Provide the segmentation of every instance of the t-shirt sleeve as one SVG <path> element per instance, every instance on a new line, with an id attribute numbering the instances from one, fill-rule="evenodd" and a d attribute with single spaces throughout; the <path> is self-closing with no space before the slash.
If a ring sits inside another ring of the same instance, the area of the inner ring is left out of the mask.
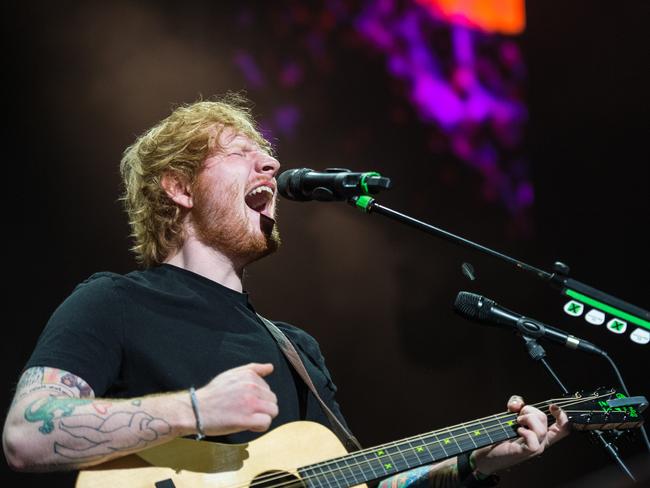
<path id="1" fill-rule="evenodd" d="M 71 372 L 89 384 L 97 397 L 102 396 L 119 375 L 122 352 L 123 334 L 123 308 L 113 274 L 107 273 L 97 273 L 76 287 L 69 297 L 55 310 L 39 338 L 36 346 L 24 369 L 39 366 L 56 368 Z"/>

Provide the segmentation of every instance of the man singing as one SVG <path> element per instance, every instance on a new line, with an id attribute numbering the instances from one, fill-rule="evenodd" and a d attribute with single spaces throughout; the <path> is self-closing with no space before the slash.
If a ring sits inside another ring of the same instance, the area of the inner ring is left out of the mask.
<path id="1" fill-rule="evenodd" d="M 99 272 L 80 284 L 52 315 L 23 371 L 3 431 L 4 454 L 13 469 L 28 471 L 81 469 L 167 442 L 179 436 L 205 436 L 222 443 L 245 443 L 278 426 L 295 420 L 309 420 L 330 426 L 327 415 L 286 359 L 242 289 L 245 266 L 277 250 L 280 242 L 276 219 L 276 175 L 280 166 L 269 145 L 256 128 L 244 99 L 230 94 L 215 101 L 201 101 L 181 107 L 138 138 L 125 152 L 120 166 L 124 185 L 123 199 L 132 230 L 136 257 L 143 269 L 125 275 Z M 517 412 L 520 437 L 439 463 L 409 471 L 383 481 L 384 486 L 489 486 L 495 484 L 494 472 L 537 455 L 568 432 L 566 415 L 557 407 L 550 407 L 556 422 L 549 427 L 542 412 L 513 396 L 507 408 Z M 304 331 L 284 323 L 275 323 L 295 346 L 320 396 L 341 422 L 345 422 L 334 397 L 336 391 L 316 341 Z"/>

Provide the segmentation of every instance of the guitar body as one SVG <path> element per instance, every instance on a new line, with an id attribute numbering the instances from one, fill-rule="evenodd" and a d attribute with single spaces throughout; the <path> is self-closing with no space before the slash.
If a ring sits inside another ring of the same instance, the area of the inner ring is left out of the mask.
<path id="1" fill-rule="evenodd" d="M 257 476 L 274 472 L 284 472 L 297 476 L 299 467 L 344 455 L 348 452 L 333 432 L 318 423 L 301 421 L 283 425 L 247 444 L 230 445 L 184 439 L 176 439 L 165 444 L 84 470 L 78 476 L 76 488 L 156 488 L 156 483 L 170 479 L 176 488 L 246 488 Z M 173 486 L 169 484 L 160 486 Z"/>

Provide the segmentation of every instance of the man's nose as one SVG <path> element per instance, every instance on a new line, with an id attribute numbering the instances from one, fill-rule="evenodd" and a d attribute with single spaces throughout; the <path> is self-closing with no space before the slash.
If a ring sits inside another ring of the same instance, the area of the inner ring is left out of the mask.
<path id="1" fill-rule="evenodd" d="M 264 153 L 258 153 L 256 156 L 256 171 L 260 173 L 268 174 L 273 178 L 280 168 L 280 163 L 276 159 L 269 155 Z"/>

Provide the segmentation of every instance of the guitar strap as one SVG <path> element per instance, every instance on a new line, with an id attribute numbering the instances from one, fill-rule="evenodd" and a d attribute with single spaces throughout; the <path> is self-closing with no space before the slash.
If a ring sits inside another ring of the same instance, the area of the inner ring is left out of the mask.
<path id="1" fill-rule="evenodd" d="M 318 401 L 329 420 L 332 427 L 336 434 L 350 452 L 362 449 L 358 441 L 346 428 L 321 398 L 314 385 L 298 353 L 292 343 L 282 331 L 273 323 L 259 314 L 257 314 L 263 323 L 267 328 L 278 344 L 281 350 L 287 359 L 293 366 Z"/>

